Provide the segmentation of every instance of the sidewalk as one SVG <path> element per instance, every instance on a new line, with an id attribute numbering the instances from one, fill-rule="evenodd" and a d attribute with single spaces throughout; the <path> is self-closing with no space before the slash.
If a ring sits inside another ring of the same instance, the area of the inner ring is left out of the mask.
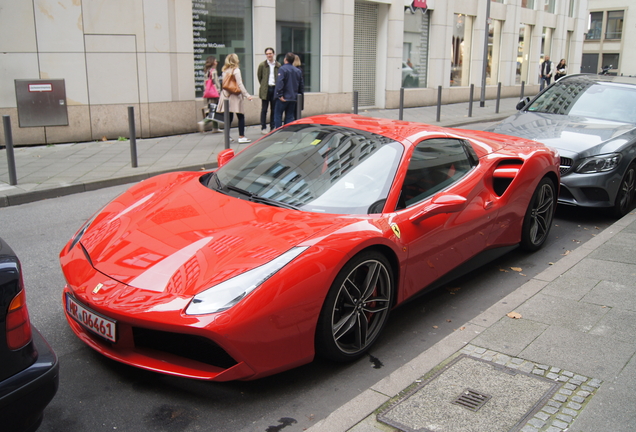
<path id="1" fill-rule="evenodd" d="M 632 212 L 569 254 L 441 341 L 308 429 L 312 432 L 440 431 L 445 432 L 486 431 L 558 432 L 633 431 L 636 413 L 633 397 L 636 379 L 636 214 Z M 0 207 L 136 181 L 162 172 L 180 169 L 208 169 L 216 165 L 216 154 L 223 149 L 223 134 L 195 134 L 137 140 L 139 168 L 130 168 L 129 141 L 70 144 L 15 149 L 18 186 L 9 186 L 5 149 L 0 151 Z M 404 109 L 404 119 L 446 126 L 459 126 L 466 123 L 492 121 L 513 114 L 517 99 L 502 99 L 500 114 L 495 114 L 495 101 L 488 101 L 483 109 L 475 102 L 472 119 L 467 117 L 468 103 L 442 106 L 442 122 L 436 123 L 436 107 Z M 397 119 L 398 110 L 368 110 L 359 114 Z M 248 127 L 246 135 L 253 140 L 261 136 L 258 127 Z M 233 142 L 232 149 L 244 148 Z"/>
<path id="2" fill-rule="evenodd" d="M 14 152 L 18 185 L 11 186 L 7 161 L 6 149 L 0 150 L 0 207 L 14 205 L 122 184 L 136 182 L 161 173 L 178 170 L 198 170 L 216 168 L 216 156 L 224 147 L 224 134 L 206 132 L 136 140 L 138 167 L 132 169 L 130 145 L 129 140 L 61 144 L 45 146 L 15 147 Z M 480 121 L 491 121 L 504 118 L 515 112 L 517 98 L 501 99 L 499 115 L 495 113 L 495 101 L 487 101 L 484 108 L 479 108 L 479 101 L 473 103 L 473 118 L 468 118 L 468 102 L 442 106 L 440 123 L 436 122 L 437 106 L 404 109 L 403 119 L 444 126 L 453 126 Z M 360 110 L 360 115 L 398 119 L 398 110 Z M 259 126 L 246 127 L 246 136 L 253 141 L 261 137 Z M 237 151 L 247 146 L 233 141 L 230 147 Z M 232 136 L 237 140 L 237 129 L 235 125 L 231 130 Z"/>

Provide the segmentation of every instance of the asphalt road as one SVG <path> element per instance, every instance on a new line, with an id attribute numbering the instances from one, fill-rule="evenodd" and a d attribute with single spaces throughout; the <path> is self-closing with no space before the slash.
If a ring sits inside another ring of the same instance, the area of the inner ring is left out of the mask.
<path id="1" fill-rule="evenodd" d="M 288 372 L 251 382 L 211 383 L 171 377 L 135 369 L 107 359 L 81 343 L 69 329 L 63 315 L 61 294 L 64 281 L 58 262 L 58 252 L 84 221 L 110 199 L 126 189 L 126 185 L 1 209 L 0 214 L 0 234 L 20 256 L 24 269 L 28 306 L 34 324 L 45 336 L 60 358 L 60 389 L 47 409 L 40 432 L 111 431 L 244 431 L 285 432 L 302 431 L 407 362 L 474 317 L 615 221 L 604 213 L 564 208 L 559 208 L 549 240 L 543 249 L 533 254 L 514 251 L 434 292 L 406 304 L 393 313 L 386 329 L 368 357 L 351 364 L 341 365 L 319 360 Z"/>

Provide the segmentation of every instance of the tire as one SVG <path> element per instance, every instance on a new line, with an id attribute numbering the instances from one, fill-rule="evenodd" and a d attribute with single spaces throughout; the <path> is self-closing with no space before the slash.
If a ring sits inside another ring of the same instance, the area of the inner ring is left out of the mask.
<path id="1" fill-rule="evenodd" d="M 361 357 L 377 339 L 388 319 L 394 293 L 394 278 L 391 266 L 384 255 L 376 251 L 365 251 L 352 258 L 337 275 L 329 291 L 319 317 L 315 338 L 317 355 L 338 362 L 348 362 Z"/>
<path id="2" fill-rule="evenodd" d="M 619 218 L 625 216 L 630 210 L 634 199 L 636 172 L 636 165 L 633 161 L 628 167 L 621 181 L 613 209 L 613 215 Z"/>
<path id="3" fill-rule="evenodd" d="M 551 227 L 556 205 L 556 188 L 553 181 L 549 177 L 544 177 L 539 183 L 531 199 L 523 221 L 521 240 L 520 247 L 527 251 L 535 251 L 541 248 L 548 236 Z"/>

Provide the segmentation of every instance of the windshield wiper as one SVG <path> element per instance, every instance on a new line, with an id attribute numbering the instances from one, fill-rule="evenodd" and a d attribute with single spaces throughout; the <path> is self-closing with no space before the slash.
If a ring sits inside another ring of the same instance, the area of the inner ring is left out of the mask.
<path id="1" fill-rule="evenodd" d="M 212 172 L 211 175 L 210 179 L 208 181 L 207 186 L 212 189 L 214 189 L 218 192 L 224 194 L 228 194 L 221 189 L 223 189 L 223 185 L 222 183 L 215 172 Z M 216 188 L 212 188 L 214 187 L 210 184 L 213 177 L 213 180 L 214 179 L 216 184 Z"/>
<path id="2" fill-rule="evenodd" d="M 282 201 L 277 200 L 256 195 L 252 195 L 251 200 L 254 202 L 276 206 L 283 208 L 289 209 L 296 210 L 300 211 L 302 209 L 294 205 L 286 203 Z"/>
<path id="3" fill-rule="evenodd" d="M 250 201 L 259 203 L 264 204 L 271 205 L 283 208 L 295 210 L 301 210 L 299 207 L 277 200 L 260 196 L 244 189 L 231 185 L 226 185 L 225 187 L 230 190 L 237 192 L 248 197 L 249 197 Z"/>

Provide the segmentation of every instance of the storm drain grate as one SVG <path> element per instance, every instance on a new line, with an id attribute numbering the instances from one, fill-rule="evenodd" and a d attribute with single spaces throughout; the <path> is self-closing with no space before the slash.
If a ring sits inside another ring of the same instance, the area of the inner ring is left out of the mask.
<path id="1" fill-rule="evenodd" d="M 466 389 L 462 394 L 455 399 L 452 403 L 466 408 L 474 412 L 478 411 L 487 401 L 491 399 L 490 395 L 483 394 L 474 390 Z"/>

